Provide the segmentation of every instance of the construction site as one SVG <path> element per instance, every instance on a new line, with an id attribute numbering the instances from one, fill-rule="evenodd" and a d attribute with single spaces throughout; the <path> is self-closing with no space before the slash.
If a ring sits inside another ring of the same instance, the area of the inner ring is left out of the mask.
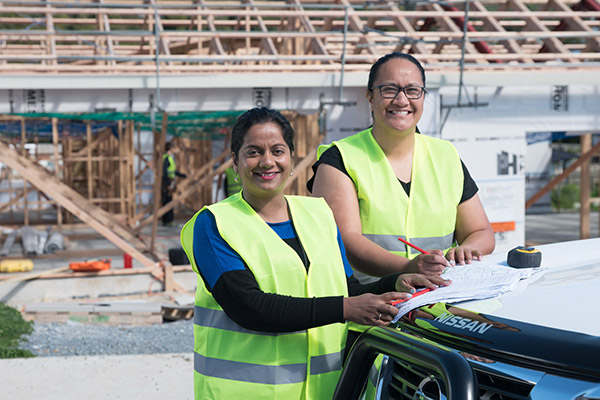
<path id="1" fill-rule="evenodd" d="M 372 124 L 365 94 L 369 69 L 378 58 L 393 51 L 414 54 L 427 72 L 427 95 L 419 132 L 451 141 L 479 187 L 479 195 L 495 233 L 498 253 L 527 243 L 526 214 L 538 212 L 551 217 L 551 194 L 569 181 L 578 187 L 577 209 L 570 210 L 578 221 L 578 238 L 597 237 L 600 175 L 600 3 L 594 0 L 335 1 L 213 1 L 195 0 L 13 1 L 0 1 L 0 265 L 0 301 L 19 309 L 26 318 L 37 323 L 74 321 L 115 325 L 145 325 L 192 318 L 197 276 L 180 250 L 179 232 L 184 223 L 203 207 L 224 198 L 224 172 L 231 164 L 230 131 L 238 115 L 252 107 L 265 106 L 282 111 L 295 129 L 294 175 L 288 180 L 285 193 L 306 195 L 318 144 L 339 140 Z M 171 201 L 161 205 L 162 166 L 165 143 L 173 143 L 177 168 L 187 177 L 179 178 Z M 567 141 L 576 148 L 567 162 L 557 162 L 557 143 Z M 175 226 L 163 226 L 160 219 L 171 210 L 175 216 Z"/>

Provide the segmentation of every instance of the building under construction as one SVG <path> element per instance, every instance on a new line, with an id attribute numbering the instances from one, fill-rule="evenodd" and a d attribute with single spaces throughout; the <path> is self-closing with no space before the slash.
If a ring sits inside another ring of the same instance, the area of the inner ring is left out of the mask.
<path id="1" fill-rule="evenodd" d="M 398 1 L 312 0 L 266 1 L 162 1 L 146 0 L 80 2 L 56 1 L 0 1 L 0 222 L 3 226 L 90 227 L 165 283 L 165 287 L 177 289 L 170 265 L 154 246 L 158 218 L 171 209 L 182 219 L 219 198 L 223 171 L 229 166 L 229 133 L 237 115 L 250 108 L 263 105 L 284 111 L 296 130 L 295 174 L 286 191 L 303 195 L 318 143 L 330 142 L 363 129 L 371 124 L 365 93 L 369 67 L 380 57 L 394 50 L 413 54 L 426 68 L 428 93 L 419 129 L 423 133 L 452 141 L 480 187 L 480 197 L 497 234 L 497 251 L 524 243 L 524 209 L 546 200 L 552 187 L 580 167 L 582 237 L 589 233 L 591 197 L 590 164 L 600 148 L 596 133 L 600 133 L 600 5 L 597 0 Z M 171 204 L 159 204 L 162 154 L 168 140 L 177 146 L 177 165 L 188 177 L 179 183 Z M 549 174 L 552 138 L 559 136 L 581 138 L 580 157 L 556 179 Z M 533 175 L 535 185 L 526 187 L 526 173 Z M 140 235 L 143 228 L 152 227 L 151 235 Z"/>

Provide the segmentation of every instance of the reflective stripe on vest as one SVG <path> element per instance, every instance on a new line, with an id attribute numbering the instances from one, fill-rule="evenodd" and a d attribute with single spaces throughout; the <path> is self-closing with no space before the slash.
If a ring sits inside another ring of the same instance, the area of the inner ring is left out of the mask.
<path id="1" fill-rule="evenodd" d="M 306 379 L 307 363 L 298 364 L 278 365 L 274 366 L 231 361 L 206 357 L 194 352 L 194 370 L 200 374 L 216 378 L 272 385 L 303 383 Z M 318 375 L 331 372 L 340 372 L 342 365 L 341 361 L 342 355 L 341 353 L 312 357 L 311 359 L 310 375 Z"/>
<path id="2" fill-rule="evenodd" d="M 387 250 L 394 252 L 407 252 L 407 246 L 402 242 L 398 240 L 399 237 L 406 239 L 406 235 L 386 235 L 364 234 L 365 237 Z M 418 238 L 412 238 L 411 243 L 422 249 L 449 249 L 453 243 L 454 232 L 442 237 Z"/>
<path id="3" fill-rule="evenodd" d="M 276 336 L 297 333 L 299 332 L 289 332 L 279 333 L 255 331 L 244 328 L 234 322 L 227 316 L 223 310 L 218 310 L 196 306 L 195 305 L 193 319 L 195 325 L 214 328 L 224 330 L 255 334 L 259 335 Z M 305 332 L 305 330 L 301 332 Z"/>
<path id="4" fill-rule="evenodd" d="M 199 278 L 196 296 L 194 335 L 195 365 L 194 381 L 196 397 L 209 399 L 234 398 L 242 393 L 249 398 L 304 398 L 308 399 L 331 398 L 341 370 L 341 364 L 347 329 L 346 324 L 338 323 L 297 332 L 275 334 L 248 330 L 238 325 L 226 315 Z M 347 296 L 347 285 L 341 255 L 331 248 L 337 248 L 337 230 L 331 211 L 322 199 L 286 196 L 294 227 L 310 262 L 308 273 L 297 254 L 252 210 L 239 193 L 219 203 L 206 207 L 213 213 L 220 234 L 245 261 L 263 291 L 299 297 Z M 197 213 L 184 227 L 181 234 L 182 244 L 193 267 L 197 272 L 196 259 L 193 253 L 193 229 Z"/>
<path id="5" fill-rule="evenodd" d="M 368 129 L 357 134 L 333 143 L 340 151 L 345 167 L 357 190 L 363 234 L 384 248 L 403 257 L 413 258 L 420 253 L 398 242 L 398 237 L 402 237 L 422 248 L 448 250 L 452 245 L 456 219 L 457 207 L 462 196 L 464 178 L 460 159 L 456 150 L 449 142 L 416 133 L 413 155 L 410 196 L 404 191 L 384 153 L 372 135 L 372 129 Z M 319 147 L 319 156 L 331 145 Z"/>
<path id="6" fill-rule="evenodd" d="M 163 155 L 163 164 L 165 159 L 168 159 L 167 173 L 167 177 L 170 179 L 175 179 L 176 173 L 176 167 L 175 163 L 174 158 L 171 154 L 167 153 L 166 153 L 164 154 Z"/>

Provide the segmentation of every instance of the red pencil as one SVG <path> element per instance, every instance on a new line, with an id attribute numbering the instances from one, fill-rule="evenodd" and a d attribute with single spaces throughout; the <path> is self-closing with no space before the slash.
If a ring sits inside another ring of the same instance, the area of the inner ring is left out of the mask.
<path id="1" fill-rule="evenodd" d="M 396 300 L 390 303 L 391 305 L 395 305 L 411 299 L 418 296 L 431 291 L 433 289 L 429 288 L 425 288 L 425 289 L 420 290 L 413 294 L 411 298 L 407 299 L 402 299 Z"/>
<path id="2" fill-rule="evenodd" d="M 398 240 L 418 251 L 424 254 L 431 254 L 427 251 L 422 249 L 415 245 L 400 237 L 399 236 Z M 419 291 L 414 294 L 411 298 L 413 298 L 420 295 L 430 291 L 433 289 L 427 288 L 424 289 Z M 394 305 L 395 305 L 408 300 L 410 299 L 399 299 L 389 304 Z"/>
<path id="3" fill-rule="evenodd" d="M 430 254 L 429 252 L 420 248 L 404 239 L 400 237 L 397 239 L 402 242 L 416 250 L 424 254 Z"/>

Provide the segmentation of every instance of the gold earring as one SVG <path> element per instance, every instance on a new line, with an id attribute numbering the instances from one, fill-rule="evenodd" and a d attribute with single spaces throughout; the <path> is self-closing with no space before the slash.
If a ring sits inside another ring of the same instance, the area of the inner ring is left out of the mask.
<path id="1" fill-rule="evenodd" d="M 234 179 L 234 180 L 237 184 L 239 181 L 239 176 L 236 175 Z"/>

